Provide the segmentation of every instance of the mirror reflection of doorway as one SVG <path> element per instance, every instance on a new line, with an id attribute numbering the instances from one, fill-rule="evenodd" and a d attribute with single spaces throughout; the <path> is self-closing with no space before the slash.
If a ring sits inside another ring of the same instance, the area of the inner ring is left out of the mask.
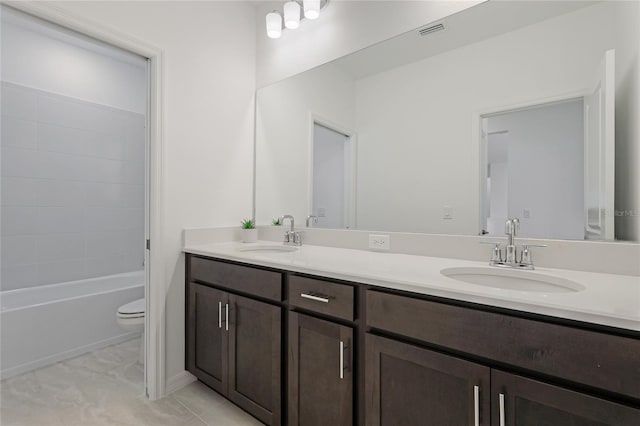
<path id="1" fill-rule="evenodd" d="M 352 196 L 352 146 L 353 142 L 351 137 L 341 132 L 324 125 L 314 122 L 313 137 L 313 161 L 313 180 L 311 213 L 314 217 L 309 226 L 324 228 L 347 229 L 351 227 L 350 213 Z"/>
<path id="2" fill-rule="evenodd" d="M 524 109 L 494 114 L 483 118 L 484 137 L 487 150 L 486 181 L 485 228 L 489 236 L 503 236 L 505 219 L 512 217 L 519 217 L 521 225 L 520 233 L 521 237 L 556 238 L 580 240 L 584 238 L 584 99 L 580 98 L 562 102 L 550 103 Z"/>

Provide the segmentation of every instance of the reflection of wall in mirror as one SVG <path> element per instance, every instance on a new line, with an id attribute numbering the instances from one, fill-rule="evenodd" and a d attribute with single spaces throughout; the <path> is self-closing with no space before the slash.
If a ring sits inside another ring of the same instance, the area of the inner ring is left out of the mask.
<path id="1" fill-rule="evenodd" d="M 349 129 L 354 127 L 355 120 L 354 101 L 354 80 L 338 68 L 330 64 L 307 72 L 260 90 L 257 99 L 256 126 L 256 219 L 258 224 L 270 223 L 271 219 L 285 214 L 291 214 L 300 221 L 313 213 L 309 210 L 310 198 L 310 177 L 311 140 L 313 129 L 312 114 L 334 123 L 341 128 Z"/>
<path id="2" fill-rule="evenodd" d="M 470 145 L 473 114 L 483 110 L 583 92 L 606 50 L 616 48 L 618 60 L 623 63 L 637 63 L 638 39 L 620 41 L 619 34 L 625 34 L 632 20 L 624 19 L 626 8 L 637 8 L 637 4 L 625 2 L 604 2 L 445 53 L 358 80 L 356 91 L 357 130 L 359 139 L 357 205 L 359 228 L 370 229 L 477 235 L 480 228 L 478 221 L 479 198 L 478 193 L 479 165 Z M 443 220 L 442 209 L 445 205 L 453 206 L 455 213 L 453 220 Z M 617 78 L 617 91 L 629 90 L 630 79 Z M 628 127 L 639 126 L 629 120 L 617 124 Z M 386 164 L 387 173 L 379 173 L 381 162 Z"/>

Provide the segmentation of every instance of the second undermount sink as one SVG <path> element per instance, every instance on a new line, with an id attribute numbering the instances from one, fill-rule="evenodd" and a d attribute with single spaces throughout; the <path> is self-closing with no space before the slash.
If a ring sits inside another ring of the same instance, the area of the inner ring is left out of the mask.
<path id="1" fill-rule="evenodd" d="M 249 252 L 272 253 L 284 253 L 297 251 L 299 249 L 296 247 L 280 245 L 260 244 L 255 245 L 250 245 L 239 247 L 236 249 L 241 252 Z"/>
<path id="2" fill-rule="evenodd" d="M 545 293 L 565 293 L 578 292 L 586 289 L 583 285 L 567 279 L 551 276 L 535 272 L 507 269 L 501 269 L 494 267 L 459 267 L 457 268 L 448 268 L 441 270 L 441 274 L 456 280 L 468 283 L 489 287 L 503 289 Z"/>

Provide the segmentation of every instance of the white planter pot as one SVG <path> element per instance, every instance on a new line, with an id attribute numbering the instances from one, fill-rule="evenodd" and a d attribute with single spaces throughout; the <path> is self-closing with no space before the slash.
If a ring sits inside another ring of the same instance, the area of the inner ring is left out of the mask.
<path id="1" fill-rule="evenodd" d="M 256 229 L 241 229 L 241 242 L 246 243 L 254 243 L 258 241 L 258 230 Z"/>

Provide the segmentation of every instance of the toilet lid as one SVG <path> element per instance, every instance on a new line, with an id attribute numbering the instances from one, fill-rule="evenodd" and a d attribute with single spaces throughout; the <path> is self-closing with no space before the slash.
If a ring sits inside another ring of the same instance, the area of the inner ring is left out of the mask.
<path id="1" fill-rule="evenodd" d="M 122 306 L 118 309 L 118 314 L 129 315 L 137 314 L 139 315 L 145 313 L 145 300 L 146 299 L 142 298 L 129 303 Z"/>

